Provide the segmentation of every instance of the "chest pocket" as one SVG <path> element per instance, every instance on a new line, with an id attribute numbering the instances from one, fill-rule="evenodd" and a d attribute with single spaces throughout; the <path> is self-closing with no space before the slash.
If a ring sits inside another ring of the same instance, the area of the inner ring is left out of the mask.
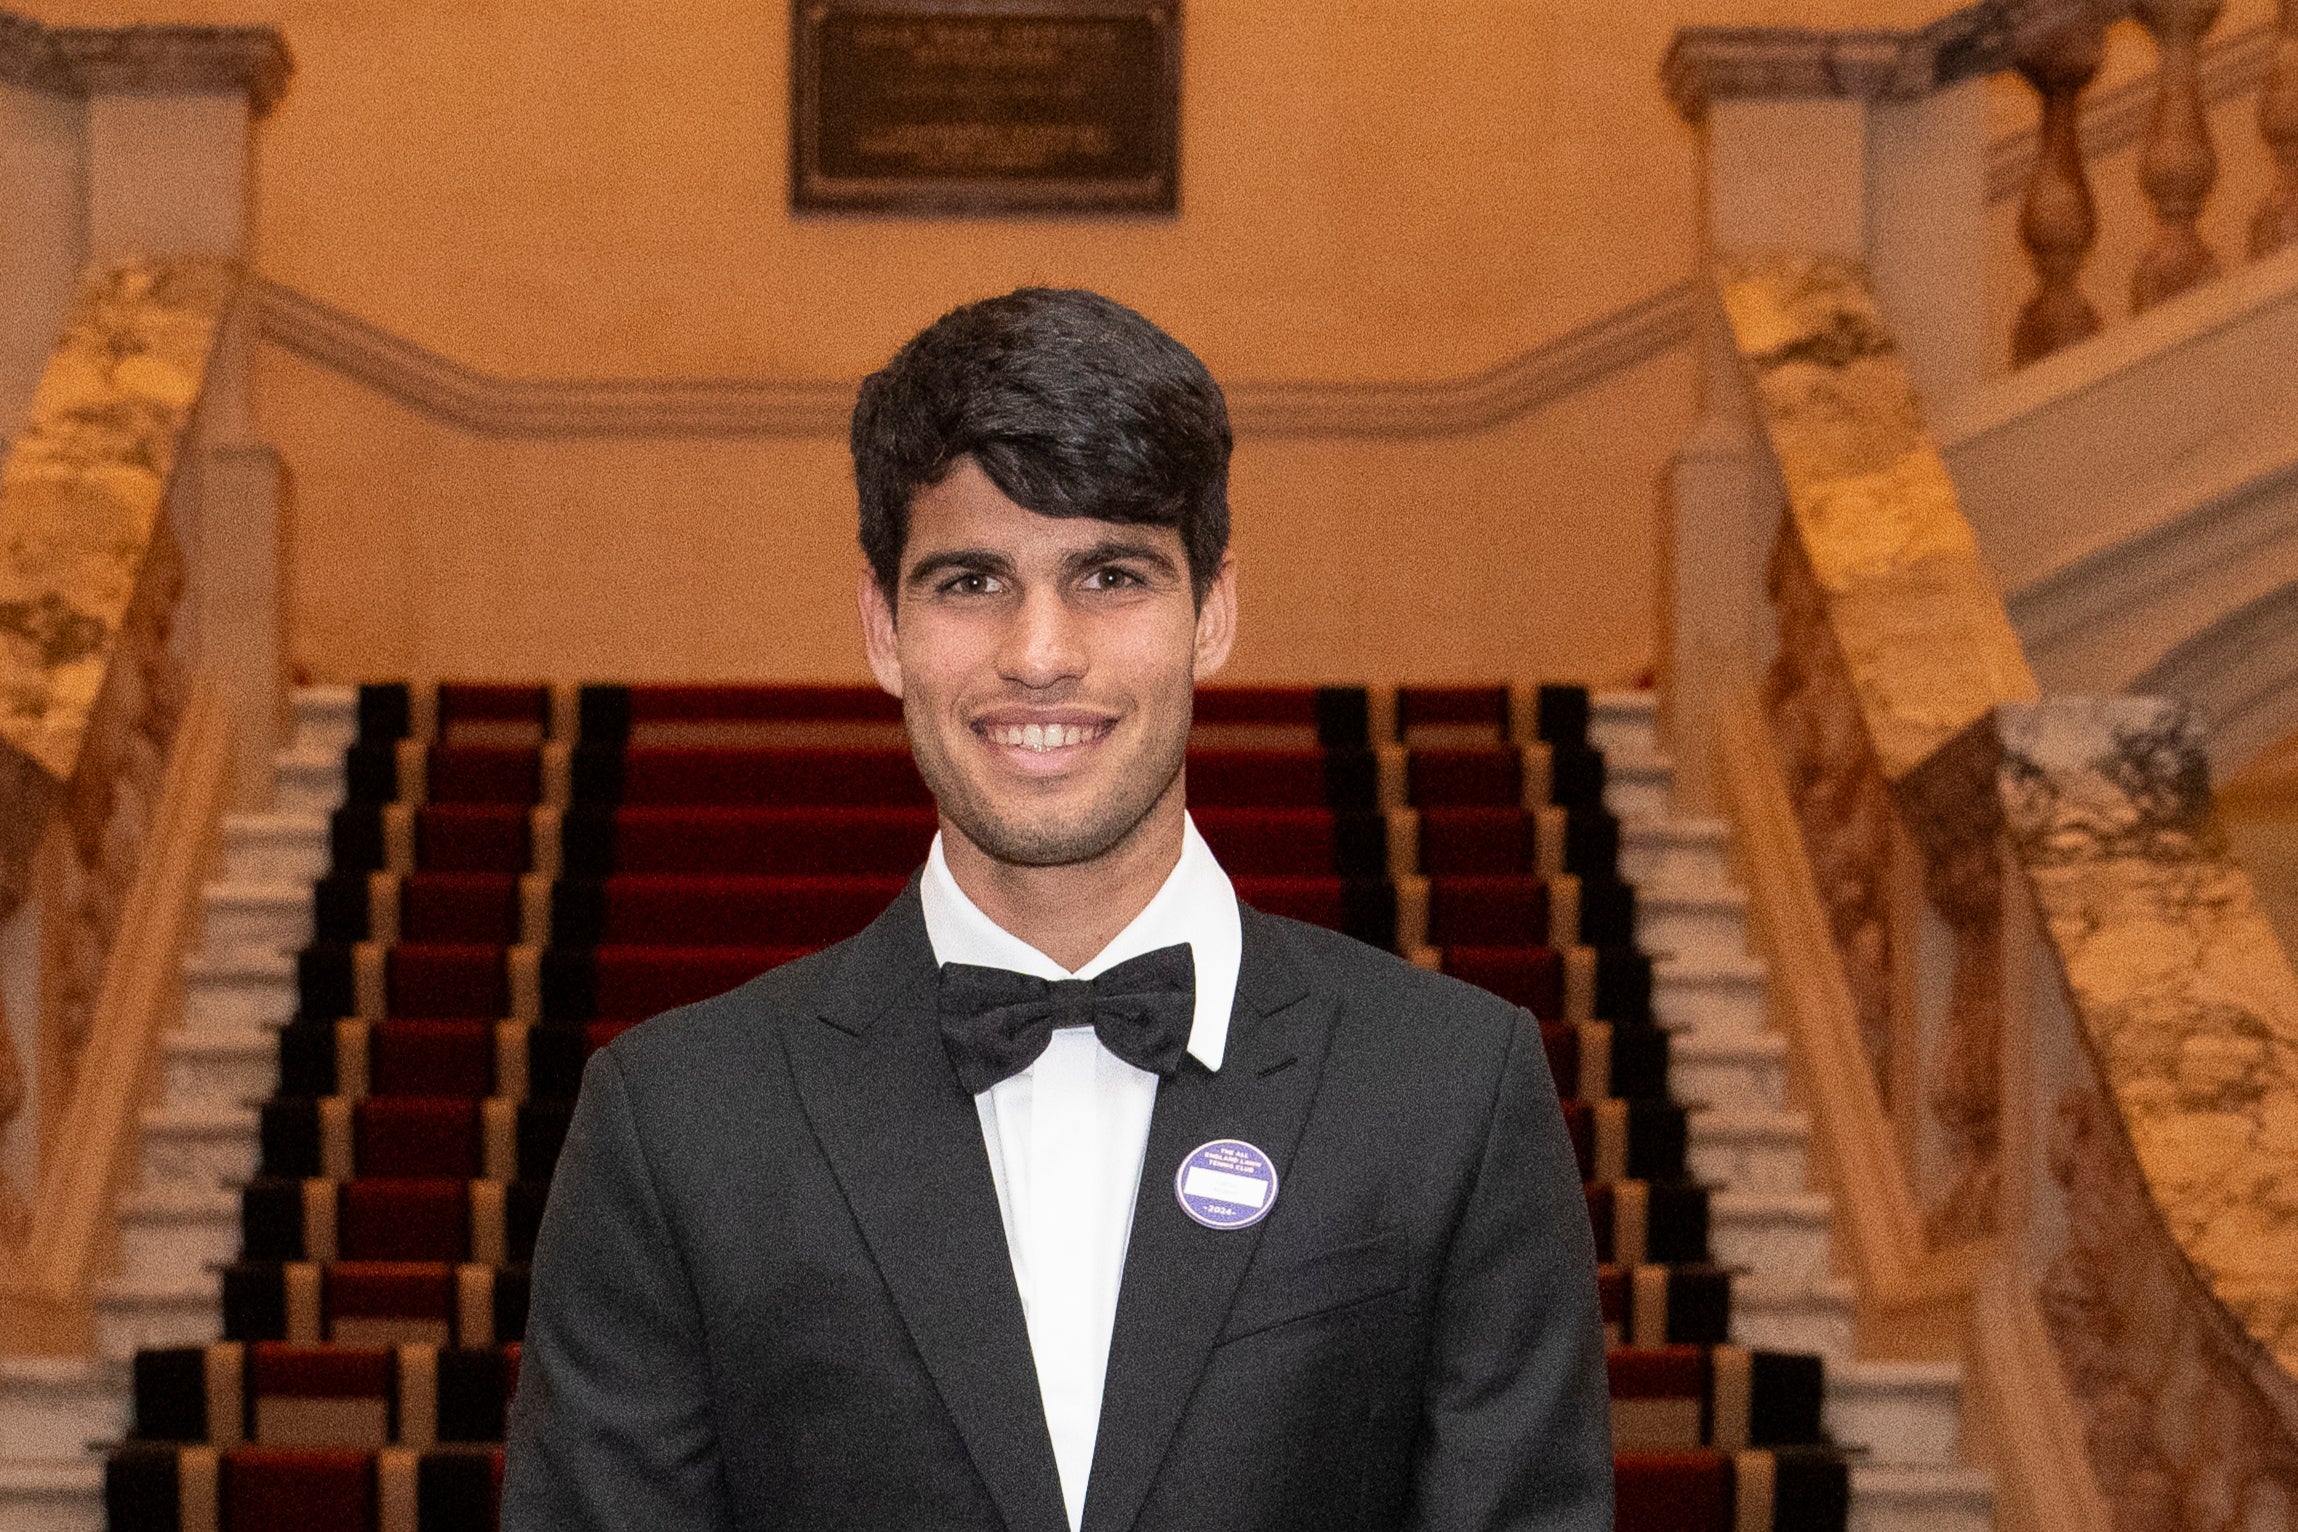
<path id="1" fill-rule="evenodd" d="M 1216 1345 L 1402 1290 L 1409 1278 L 1408 1244 L 1401 1230 L 1388 1229 L 1368 1239 L 1321 1251 L 1269 1268 L 1256 1267 L 1246 1280 Z"/>

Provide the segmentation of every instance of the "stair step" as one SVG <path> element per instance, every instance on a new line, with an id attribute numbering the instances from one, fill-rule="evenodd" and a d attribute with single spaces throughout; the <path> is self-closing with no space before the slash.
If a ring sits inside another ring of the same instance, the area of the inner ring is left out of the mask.
<path id="1" fill-rule="evenodd" d="M 342 748 L 326 753 L 293 751 L 275 754 L 273 768 L 274 791 L 273 811 L 296 815 L 329 814 L 342 803 L 345 791 L 345 756 Z"/>
<path id="2" fill-rule="evenodd" d="M 1683 889 L 1639 887 L 1636 907 L 1637 943 L 1656 960 L 1713 963 L 1745 957 L 1747 947 L 1747 895 L 1738 888 Z"/>
<path id="3" fill-rule="evenodd" d="M 1653 749 L 1633 748 L 1606 752 L 1605 807 L 1625 824 L 1664 823 L 1672 807 L 1674 771 L 1672 758 Z"/>
<path id="4" fill-rule="evenodd" d="M 1757 1112 L 1706 1110 L 1693 1112 L 1689 1118 L 1688 1165 L 1694 1177 L 1710 1185 L 1738 1192 L 1796 1193 L 1807 1189 L 1807 1156 L 1811 1126 L 1804 1114 L 1794 1111 Z"/>
<path id="5" fill-rule="evenodd" d="M 313 897 L 310 885 L 216 882 L 202 890 L 202 952 L 214 958 L 242 952 L 295 952 L 310 944 L 313 933 Z"/>
<path id="6" fill-rule="evenodd" d="M 292 720 L 289 750 L 297 754 L 332 756 L 339 760 L 356 738 L 358 730 L 358 688 L 347 685 L 305 685 L 292 689 Z"/>
<path id="7" fill-rule="evenodd" d="M 204 1195 L 224 1186 L 245 1182 L 256 1175 L 260 1157 L 258 1113 L 248 1109 L 187 1110 L 164 1108 L 147 1111 L 141 1115 L 142 1147 L 142 1188 L 146 1194 L 159 1198 L 177 1200 Z"/>
<path id="8" fill-rule="evenodd" d="M 103 1464 L 93 1456 L 50 1459 L 0 1458 L 0 1526 L 12 1532 L 97 1532 L 104 1526 Z"/>
<path id="9" fill-rule="evenodd" d="M 95 1302 L 99 1355 L 126 1360 L 139 1350 L 203 1345 L 216 1339 L 221 1325 L 220 1278 L 203 1272 L 199 1277 L 164 1281 L 141 1281 L 124 1276 L 99 1283 Z"/>
<path id="10" fill-rule="evenodd" d="M 1731 958 L 1661 959 L 1654 963 L 1654 1009 L 1659 1021 L 1680 1038 L 1689 1037 L 1704 1041 L 1751 1043 L 1770 1036 L 1763 962 L 1743 954 Z"/>
<path id="11" fill-rule="evenodd" d="M 195 953 L 184 962 L 184 1020 L 188 1030 L 242 1034 L 289 1022 L 297 1005 L 296 958 L 285 952 L 239 952 L 219 955 Z"/>
<path id="12" fill-rule="evenodd" d="M 223 822 L 224 880 L 237 883 L 309 885 L 327 874 L 331 854 L 328 818 L 322 814 L 229 814 Z"/>
<path id="13" fill-rule="evenodd" d="M 228 1030 L 219 1029 L 175 1029 L 161 1035 L 161 1106 L 172 1111 L 209 1112 L 242 1108 L 271 1094 L 278 1085 L 278 1035 L 267 1029 Z"/>
<path id="14" fill-rule="evenodd" d="M 1857 1348 L 1856 1288 L 1846 1279 L 1831 1277 L 1822 1282 L 1799 1288 L 1773 1288 L 1754 1278 L 1734 1282 L 1731 1300 L 1733 1339 L 1752 1348 L 1819 1354 L 1831 1366 L 1855 1359 Z"/>
<path id="15" fill-rule="evenodd" d="M 1671 1038 L 1668 1075 L 1673 1096 L 1686 1106 L 1705 1106 L 1720 1111 L 1775 1112 L 1787 1109 L 1787 1041 L 1776 1034 L 1764 1033 L 1751 1038 L 1710 1038 L 1694 1033 Z"/>
<path id="16" fill-rule="evenodd" d="M 1823 1193 L 1744 1192 L 1727 1190 L 1714 1193 L 1710 1198 L 1711 1248 L 1718 1264 L 1759 1275 L 1763 1281 L 1790 1288 L 1815 1286 L 1830 1276 L 1830 1201 Z"/>
<path id="17" fill-rule="evenodd" d="M 128 1429 L 127 1378 L 120 1365 L 81 1357 L 0 1359 L 0 1461 L 68 1460 L 94 1442 L 118 1439 Z"/>
<path id="18" fill-rule="evenodd" d="M 1871 1463 L 1852 1464 L 1849 1532 L 1992 1532 L 1993 1506 L 1991 1477 L 1984 1469 Z"/>
<path id="19" fill-rule="evenodd" d="M 1659 753 L 1662 747 L 1657 728 L 1658 692 L 1650 689 L 1595 690 L 1590 696 L 1589 743 L 1607 753 Z"/>
<path id="20" fill-rule="evenodd" d="M 121 1262 L 124 1273 L 132 1280 L 162 1282 L 193 1278 L 236 1257 L 240 1240 L 240 1200 L 232 1191 L 217 1189 L 206 1192 L 139 1193 L 125 1201 L 120 1210 Z"/>
<path id="21" fill-rule="evenodd" d="M 1827 1372 L 1825 1405 L 1827 1430 L 1840 1443 L 1865 1449 L 1869 1463 L 1938 1466 L 1952 1466 L 1958 1462 L 1961 1373 L 1956 1363 L 1865 1360 L 1831 1366 Z"/>
<path id="22" fill-rule="evenodd" d="M 1731 871 L 1729 829 L 1723 820 L 1671 818 L 1655 822 L 1623 823 L 1618 865 L 1621 877 L 1643 889 L 1723 890 L 1735 886 Z"/>

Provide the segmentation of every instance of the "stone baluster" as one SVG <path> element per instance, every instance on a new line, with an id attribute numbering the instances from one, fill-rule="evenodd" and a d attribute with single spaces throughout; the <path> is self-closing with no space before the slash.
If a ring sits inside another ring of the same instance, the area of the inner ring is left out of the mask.
<path id="1" fill-rule="evenodd" d="M 2042 109 L 2037 151 L 2019 225 L 2037 281 L 2036 290 L 2021 311 L 2013 337 L 2013 362 L 2022 366 L 2098 332 L 2102 320 L 2080 288 L 2080 272 L 2096 239 L 2097 219 L 2078 132 L 2081 97 L 2103 63 L 2106 27 L 2103 19 L 2094 18 L 2054 34 L 2016 59 L 2016 68 L 2041 97 Z"/>
<path id="2" fill-rule="evenodd" d="M 2156 211 L 2157 235 L 2132 276 L 2132 305 L 2139 312 L 2217 275 L 2218 261 L 2195 227 L 2217 177 L 2217 163 L 2202 102 L 2199 73 L 2199 43 L 2219 18 L 2224 0 L 2137 0 L 2133 12 L 2153 37 L 2158 51 L 2158 92 L 2141 159 L 2141 183 Z"/>
<path id="3" fill-rule="evenodd" d="M 2263 200 L 2251 227 L 2251 254 L 2260 258 L 2298 240 L 2298 0 L 2280 0 L 2277 25 L 2278 37 L 2273 63 L 2260 97 L 2259 122 L 2261 133 L 2277 165 L 2276 183 Z"/>

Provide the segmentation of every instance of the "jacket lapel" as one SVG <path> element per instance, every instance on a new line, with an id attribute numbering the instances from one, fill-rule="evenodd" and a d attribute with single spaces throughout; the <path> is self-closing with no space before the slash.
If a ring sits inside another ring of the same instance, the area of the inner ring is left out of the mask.
<path id="1" fill-rule="evenodd" d="M 1126 1532 L 1138 1515 L 1267 1223 L 1224 1232 L 1200 1226 L 1181 1212 L 1172 1181 L 1184 1156 L 1215 1138 L 1241 1138 L 1268 1154 L 1279 1174 L 1279 1202 L 1270 1217 L 1283 1217 L 1284 1181 L 1320 1079 L 1336 1008 L 1334 996 L 1313 990 L 1286 958 L 1281 926 L 1245 907 L 1243 957 L 1227 1052 L 1217 1074 L 1188 1059 L 1181 1073 L 1161 1085 L 1154 1106 L 1114 1330 L 1082 1532 Z"/>
<path id="2" fill-rule="evenodd" d="M 1068 1532 L 1058 1475 L 976 1107 L 956 1082 L 940 1040 L 935 1005 L 937 974 L 914 882 L 854 943 L 837 977 L 826 985 L 818 1019 L 790 1029 L 787 1050 L 803 1107 L 898 1310 L 990 1494 L 1012 1532 Z"/>

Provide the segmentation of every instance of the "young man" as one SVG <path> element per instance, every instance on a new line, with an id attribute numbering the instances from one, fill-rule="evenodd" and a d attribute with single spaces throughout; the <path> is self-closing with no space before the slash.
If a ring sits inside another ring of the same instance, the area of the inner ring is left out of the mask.
<path id="1" fill-rule="evenodd" d="M 631 1031 L 591 1060 L 541 1231 L 502 1505 L 507 1529 L 1000 1529 L 1028 1532 L 1608 1529 L 1612 1521 L 1608 1400 L 1588 1217 L 1536 1028 L 1521 1010 L 1343 937 L 1243 908 L 1184 810 L 1193 687 L 1226 660 L 1238 611 L 1225 493 L 1231 438 L 1221 394 L 1196 357 L 1140 316 L 1092 293 L 1027 289 L 945 315 L 864 384 L 851 432 L 867 566 L 859 590 L 870 666 L 903 713 L 942 825 L 922 874 L 857 938 Z"/>

